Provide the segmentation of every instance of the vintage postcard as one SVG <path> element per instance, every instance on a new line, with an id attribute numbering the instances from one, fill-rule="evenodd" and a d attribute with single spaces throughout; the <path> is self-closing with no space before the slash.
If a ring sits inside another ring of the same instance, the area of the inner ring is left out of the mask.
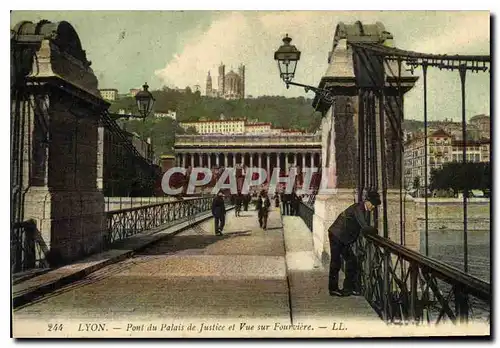
<path id="1" fill-rule="evenodd" d="M 12 336 L 16 338 L 250 338 L 273 337 L 316 338 L 472 336 L 491 337 L 491 198 L 490 12 L 482 11 L 39 11 L 11 11 L 11 231 Z"/>

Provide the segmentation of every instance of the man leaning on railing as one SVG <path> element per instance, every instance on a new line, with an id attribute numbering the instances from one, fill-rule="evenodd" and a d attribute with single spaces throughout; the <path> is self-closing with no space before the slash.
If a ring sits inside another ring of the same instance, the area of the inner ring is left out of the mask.
<path id="1" fill-rule="evenodd" d="M 330 227 L 328 231 L 331 258 L 329 276 L 329 292 L 331 296 L 347 296 L 352 295 L 359 296 L 361 293 L 361 288 L 358 265 L 358 261 L 351 248 L 351 246 L 358 238 L 361 231 L 365 233 L 378 233 L 374 227 L 369 226 L 366 220 L 366 214 L 371 211 L 377 206 L 381 204 L 380 197 L 377 192 L 368 192 L 366 199 L 362 202 L 353 204 L 341 213 Z M 345 277 L 342 290 L 339 289 L 338 279 L 341 266 L 341 256 L 344 260 L 345 264 Z"/>

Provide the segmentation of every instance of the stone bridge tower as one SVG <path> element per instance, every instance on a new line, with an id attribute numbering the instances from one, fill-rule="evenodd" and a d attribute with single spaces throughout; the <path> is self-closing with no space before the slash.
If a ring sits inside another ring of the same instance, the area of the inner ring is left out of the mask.
<path id="1" fill-rule="evenodd" d="M 382 23 L 364 25 L 358 21 L 353 24 L 348 25 L 341 22 L 337 25 L 334 36 L 332 49 L 329 53 L 327 70 L 319 84 L 319 88 L 329 89 L 335 96 L 333 107 L 316 97 L 312 103 L 324 116 L 321 127 L 322 131 L 322 168 L 323 178 L 331 192 L 318 195 L 315 202 L 314 231 L 314 246 L 316 254 L 325 262 L 329 257 L 327 229 L 342 211 L 357 200 L 360 169 L 359 154 L 359 133 L 358 120 L 360 103 L 359 96 L 360 91 L 356 79 L 352 48 L 347 44 L 353 42 L 374 43 L 393 47 L 393 36 L 387 31 Z M 402 143 L 398 138 L 395 130 L 387 124 L 384 126 L 386 135 L 384 140 L 386 145 L 387 173 L 393 173 L 388 179 L 388 198 L 389 210 L 399 208 L 399 182 L 398 178 L 401 173 L 401 149 Z M 396 102 L 398 95 L 392 86 L 397 84 L 394 78 L 386 74 L 385 79 L 385 103 L 392 107 L 397 118 L 403 121 L 403 111 Z M 400 85 L 404 94 L 414 86 L 417 78 L 404 71 L 401 75 Z M 394 225 L 391 229 L 394 233 L 393 237 L 399 236 L 399 210 L 391 215 Z M 398 67 L 393 65 L 393 70 L 397 75 Z M 414 248 L 416 241 L 412 241 Z"/>
<path id="2" fill-rule="evenodd" d="M 98 83 L 75 30 L 68 22 L 53 23 L 46 21 L 35 23 L 24 21 L 19 23 L 11 30 L 12 58 L 11 68 L 12 140 L 13 196 L 14 222 L 35 219 L 41 238 L 48 249 L 50 262 L 54 265 L 65 263 L 100 250 L 107 239 L 103 194 L 98 188 L 98 166 L 102 164 L 102 158 L 98 158 L 98 130 L 101 114 L 110 105 L 101 99 L 98 89 Z"/>

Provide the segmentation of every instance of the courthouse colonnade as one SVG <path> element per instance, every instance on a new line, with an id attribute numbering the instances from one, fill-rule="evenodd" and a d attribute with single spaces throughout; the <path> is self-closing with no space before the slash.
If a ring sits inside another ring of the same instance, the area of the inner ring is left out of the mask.
<path id="1" fill-rule="evenodd" d="M 240 166 L 264 168 L 268 173 L 272 173 L 278 166 L 282 174 L 287 175 L 291 167 L 309 168 L 321 166 L 321 137 L 317 135 L 307 134 L 290 136 L 276 135 L 272 136 L 254 135 L 188 135 L 176 136 L 175 148 L 176 166 L 185 168 L 194 167 L 203 167 L 212 169 L 223 167 L 227 168 Z"/>

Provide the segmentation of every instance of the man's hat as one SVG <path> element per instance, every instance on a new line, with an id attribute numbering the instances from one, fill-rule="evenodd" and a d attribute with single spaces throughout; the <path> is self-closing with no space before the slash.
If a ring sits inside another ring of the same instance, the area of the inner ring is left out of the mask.
<path id="1" fill-rule="evenodd" d="M 367 193 L 367 195 L 366 200 L 368 201 L 375 206 L 377 206 L 381 204 L 380 196 L 377 192 L 373 191 L 371 191 Z"/>

